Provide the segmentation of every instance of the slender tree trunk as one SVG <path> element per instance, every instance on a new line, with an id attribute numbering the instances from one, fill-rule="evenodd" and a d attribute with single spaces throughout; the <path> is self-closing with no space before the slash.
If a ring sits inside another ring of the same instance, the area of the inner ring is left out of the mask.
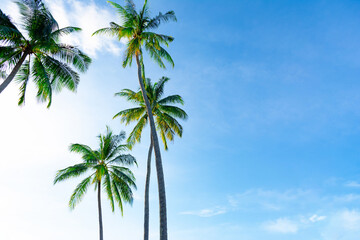
<path id="1" fill-rule="evenodd" d="M 28 55 L 30 53 L 27 51 L 25 51 L 20 59 L 13 69 L 9 75 L 5 80 L 0 86 L 0 94 L 6 88 L 13 79 L 19 70 L 24 61 Z"/>
<path id="2" fill-rule="evenodd" d="M 153 145 L 153 142 L 151 134 L 150 135 L 151 141 L 148 153 L 147 168 L 146 178 L 145 189 L 145 193 L 144 212 L 144 240 L 148 240 L 149 238 L 149 189 L 150 185 L 151 165 L 151 161 Z"/>
<path id="3" fill-rule="evenodd" d="M 98 181 L 98 204 L 99 220 L 99 232 L 100 240 L 103 240 L 103 228 L 102 217 L 101 200 L 101 183 L 102 182 Z"/>
<path id="4" fill-rule="evenodd" d="M 136 60 L 138 68 L 138 77 L 141 90 L 146 107 L 147 113 L 149 118 L 151 133 L 153 141 L 154 147 L 157 176 L 158 183 L 159 199 L 160 221 L 160 240 L 167 240 L 167 222 L 166 203 L 165 184 L 161 156 L 158 138 L 157 134 L 154 120 L 151 107 L 149 101 L 147 97 L 146 92 L 144 85 L 144 80 L 142 77 L 142 66 L 139 59 L 139 54 L 136 54 Z"/>

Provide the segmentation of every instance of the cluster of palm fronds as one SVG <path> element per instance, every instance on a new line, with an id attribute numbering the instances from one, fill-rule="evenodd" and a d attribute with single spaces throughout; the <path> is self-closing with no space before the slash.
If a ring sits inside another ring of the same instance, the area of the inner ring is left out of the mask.
<path id="1" fill-rule="evenodd" d="M 65 87 L 72 91 L 75 91 L 79 82 L 79 74 L 71 68 L 71 66 L 81 72 L 85 72 L 88 68 L 91 61 L 89 57 L 77 48 L 60 42 L 60 37 L 81 30 L 80 28 L 72 27 L 59 28 L 58 24 L 41 0 L 24 0 L 16 2 L 20 10 L 21 18 L 21 30 L 16 26 L 9 17 L 0 10 L 0 70 L 2 78 L 6 78 L 0 86 L 0 94 L 15 77 L 20 84 L 20 93 L 19 106 L 25 102 L 25 93 L 29 79 L 32 79 L 38 90 L 37 95 L 38 101 L 48 101 L 48 108 L 51 104 L 53 92 L 58 92 Z M 6 70 L 10 72 L 8 76 L 5 75 Z"/>

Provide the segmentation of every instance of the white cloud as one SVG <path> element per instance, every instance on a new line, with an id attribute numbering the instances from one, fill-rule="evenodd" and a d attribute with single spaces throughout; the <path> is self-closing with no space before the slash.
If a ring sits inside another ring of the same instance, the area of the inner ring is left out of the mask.
<path id="1" fill-rule="evenodd" d="M 355 181 L 350 181 L 346 183 L 345 186 L 348 187 L 356 188 L 360 188 L 360 183 Z"/>
<path id="2" fill-rule="evenodd" d="M 297 223 L 294 222 L 286 218 L 280 218 L 276 220 L 268 222 L 264 224 L 264 229 L 267 231 L 275 233 L 290 234 L 288 233 L 292 234 L 297 233 L 299 228 L 297 224 Z"/>
<path id="3" fill-rule="evenodd" d="M 345 229 L 350 230 L 360 230 L 360 212 L 355 210 L 349 211 L 350 210 L 345 210 L 339 214 L 339 218 L 341 221 Z"/>
<path id="4" fill-rule="evenodd" d="M 326 219 L 326 216 L 319 216 L 316 214 L 312 215 L 309 219 L 310 221 L 314 223 L 315 222 L 317 222 L 322 221 Z"/>
<path id="5" fill-rule="evenodd" d="M 336 196 L 334 196 L 333 199 L 335 202 L 351 202 L 355 201 L 360 200 L 360 194 L 356 194 L 350 193 L 351 194 L 347 194 Z"/>
<path id="6" fill-rule="evenodd" d="M 356 210 L 350 210 L 346 209 L 341 211 L 336 212 L 330 216 L 329 215 L 329 220 L 327 225 L 321 230 L 321 235 L 323 240 L 336 240 L 340 239 L 347 240 L 358 240 L 360 235 L 360 211 Z"/>
<path id="7" fill-rule="evenodd" d="M 203 209 L 199 211 L 189 211 L 181 212 L 181 214 L 186 215 L 193 215 L 201 217 L 210 217 L 223 214 L 226 213 L 226 210 L 222 208 L 217 208 L 213 209 Z"/>

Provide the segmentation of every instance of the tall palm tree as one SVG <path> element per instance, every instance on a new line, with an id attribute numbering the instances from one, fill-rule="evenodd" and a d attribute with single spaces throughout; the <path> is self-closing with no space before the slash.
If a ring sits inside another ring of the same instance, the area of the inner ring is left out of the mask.
<path id="1" fill-rule="evenodd" d="M 123 24 L 121 25 L 114 22 L 110 22 L 110 27 L 97 30 L 94 34 L 105 34 L 115 37 L 119 40 L 124 39 L 128 40 L 123 63 L 123 67 L 130 66 L 134 57 L 136 60 L 138 71 L 138 78 L 140 87 L 148 116 L 154 148 L 157 174 L 159 194 L 160 224 L 160 240 L 167 240 L 167 219 L 165 185 L 160 148 L 153 115 L 149 101 L 147 97 L 144 84 L 145 74 L 145 69 L 143 61 L 143 48 L 148 52 L 150 56 L 160 67 L 165 68 L 164 59 L 174 67 L 174 63 L 168 52 L 161 45 L 167 45 L 175 39 L 166 35 L 156 33 L 151 31 L 159 27 L 162 22 L 166 22 L 170 20 L 176 21 L 176 17 L 174 12 L 170 11 L 164 14 L 160 13 L 155 17 L 151 18 L 146 0 L 141 10 L 137 11 L 132 0 L 127 0 L 124 7 L 114 2 L 108 1 L 117 11 L 121 16 Z"/>
<path id="2" fill-rule="evenodd" d="M 76 47 L 66 44 L 60 43 L 60 37 L 81 30 L 80 28 L 72 27 L 59 28 L 58 24 L 42 1 L 40 0 L 20 0 L 16 2 L 20 10 L 22 25 L 24 32 L 23 34 L 6 14 L 0 10 L 0 72 L 10 71 L 10 73 L 0 86 L 0 93 L 4 90 L 15 77 L 20 84 L 20 98 L 18 104 L 21 105 L 25 103 L 25 93 L 29 79 L 31 78 L 37 87 L 37 98 L 41 101 L 47 101 L 50 108 L 53 92 L 59 92 L 65 87 L 72 91 L 75 91 L 79 82 L 79 74 L 69 66 L 72 66 L 81 72 L 85 72 L 91 62 L 90 58 Z"/>
<path id="3" fill-rule="evenodd" d="M 168 149 L 167 140 L 173 141 L 175 135 L 182 136 L 183 129 L 180 123 L 175 119 L 177 118 L 185 120 L 187 116 L 186 112 L 180 108 L 172 105 L 173 104 L 179 104 L 183 105 L 183 100 L 181 96 L 177 95 L 172 95 L 162 98 L 164 91 L 164 86 L 170 79 L 166 77 L 162 77 L 159 81 L 152 84 L 151 80 L 148 77 L 145 82 L 145 87 L 148 99 L 152 108 L 152 112 L 155 118 L 156 127 L 162 139 L 166 151 Z M 125 98 L 129 101 L 138 105 L 138 107 L 128 109 L 121 111 L 114 116 L 114 118 L 120 117 L 122 123 L 126 123 L 127 125 L 132 122 L 137 122 L 137 123 L 128 138 L 128 143 L 131 148 L 136 142 L 140 142 L 142 132 L 148 121 L 148 117 L 141 91 L 135 92 L 129 89 L 124 89 L 121 92 L 114 94 Z M 153 146 L 153 142 L 151 138 L 148 154 L 146 179 L 145 188 L 144 219 L 144 240 L 148 240 L 149 232 L 149 192 L 151 168 L 151 158 Z"/>
<path id="4" fill-rule="evenodd" d="M 100 147 L 96 150 L 92 150 L 89 146 L 80 144 L 71 144 L 69 148 L 71 152 L 81 153 L 83 162 L 58 171 L 54 180 L 54 184 L 70 178 L 78 177 L 88 172 L 90 174 L 78 184 L 70 198 L 69 207 L 72 209 L 81 201 L 88 188 L 92 184 L 94 184 L 97 191 L 98 209 L 99 217 L 99 230 L 100 240 L 103 240 L 103 229 L 101 203 L 101 189 L 103 188 L 109 200 L 113 213 L 115 209 L 115 201 L 123 214 L 123 201 L 132 204 L 133 198 L 132 188 L 136 189 L 135 178 L 131 170 L 123 166 L 130 166 L 137 163 L 134 157 L 128 154 L 120 153 L 128 149 L 128 145 L 121 145 L 120 142 L 125 139 L 125 134 L 123 131 L 118 135 L 114 135 L 108 127 L 105 135 L 99 135 Z"/>

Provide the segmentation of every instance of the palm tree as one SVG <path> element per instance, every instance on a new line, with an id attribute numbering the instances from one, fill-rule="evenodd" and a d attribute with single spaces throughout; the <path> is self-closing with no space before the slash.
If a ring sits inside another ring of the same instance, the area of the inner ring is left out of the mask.
<path id="1" fill-rule="evenodd" d="M 58 171 L 54 180 L 54 184 L 70 178 L 77 177 L 86 173 L 89 172 L 88 176 L 78 184 L 70 198 L 69 207 L 72 209 L 81 201 L 88 188 L 92 184 L 94 184 L 97 191 L 98 208 L 99 218 L 99 224 L 100 240 L 103 240 L 103 229 L 101 203 L 101 187 L 105 192 L 109 200 L 113 213 L 115 209 L 115 201 L 123 214 L 123 201 L 132 204 L 133 198 L 132 188 L 136 189 L 135 178 L 130 169 L 123 166 L 136 164 L 136 161 L 134 157 L 128 154 L 121 154 L 123 151 L 128 149 L 128 145 L 121 145 L 120 142 L 125 139 L 125 134 L 123 131 L 118 135 L 114 135 L 108 127 L 105 135 L 99 135 L 100 147 L 96 150 L 92 150 L 89 146 L 80 144 L 71 144 L 69 148 L 71 152 L 81 153 L 83 162 Z"/>
<path id="2" fill-rule="evenodd" d="M 94 34 L 105 34 L 115 37 L 119 40 L 124 39 L 128 41 L 123 62 L 122 67 L 131 66 L 134 57 L 136 60 L 138 71 L 138 78 L 140 87 L 148 116 L 154 148 L 157 174 L 159 194 L 160 216 L 160 240 L 167 240 L 167 223 L 166 202 L 165 185 L 160 148 L 153 115 L 149 101 L 147 97 L 144 84 L 145 76 L 145 69 L 143 61 L 143 46 L 150 56 L 160 67 L 165 68 L 164 59 L 174 67 L 174 63 L 168 52 L 161 45 L 167 45 L 175 39 L 166 35 L 151 32 L 151 30 L 158 28 L 161 23 L 171 20 L 176 22 L 176 17 L 174 12 L 170 11 L 164 14 L 160 13 L 154 18 L 150 17 L 149 11 L 146 0 L 142 8 L 139 12 L 135 9 L 135 6 L 132 0 L 127 0 L 124 7 L 114 2 L 108 1 L 117 11 L 121 16 L 123 24 L 121 25 L 114 22 L 110 22 L 110 27 L 97 30 Z"/>
<path id="3" fill-rule="evenodd" d="M 60 43 L 60 37 L 81 30 L 80 28 L 72 27 L 59 28 L 58 24 L 42 1 L 40 0 L 20 0 L 16 2 L 19 7 L 22 21 L 21 25 L 26 33 L 22 33 L 6 14 L 0 10 L 0 72 L 10 71 L 10 73 L 0 86 L 0 93 L 4 90 L 15 77 L 20 84 L 20 98 L 18 104 L 21 105 L 25 103 L 25 93 L 30 77 L 37 86 L 37 99 L 43 102 L 48 101 L 47 107 L 50 107 L 52 99 L 53 92 L 59 92 L 65 87 L 72 91 L 76 91 L 79 81 L 79 74 L 69 66 L 72 66 L 81 72 L 85 72 L 92 60 L 77 48 L 70 45 Z"/>
<path id="4" fill-rule="evenodd" d="M 155 118 L 156 127 L 162 139 L 166 151 L 168 148 L 167 139 L 173 141 L 175 135 L 182 136 L 183 129 L 180 123 L 175 119 L 177 118 L 185 120 L 187 116 L 186 112 L 180 108 L 172 105 L 171 104 L 177 103 L 183 105 L 183 100 L 181 96 L 177 95 L 173 95 L 162 98 L 164 91 L 164 86 L 170 79 L 166 77 L 162 77 L 159 81 L 152 84 L 151 80 L 147 78 L 145 83 L 145 87 L 150 104 L 152 107 L 152 112 Z M 124 110 L 116 114 L 114 118 L 120 117 L 122 123 L 126 123 L 127 125 L 132 122 L 137 122 L 137 123 L 128 138 L 128 143 L 131 148 L 136 142 L 140 142 L 142 132 L 148 121 L 148 117 L 141 91 L 135 92 L 129 89 L 124 89 L 120 92 L 114 95 L 126 98 L 129 101 L 138 105 L 139 107 L 132 108 Z M 151 138 L 148 154 L 146 179 L 145 188 L 144 219 L 144 240 L 148 240 L 149 232 L 149 191 L 151 167 L 151 157 L 153 146 L 153 142 Z"/>

